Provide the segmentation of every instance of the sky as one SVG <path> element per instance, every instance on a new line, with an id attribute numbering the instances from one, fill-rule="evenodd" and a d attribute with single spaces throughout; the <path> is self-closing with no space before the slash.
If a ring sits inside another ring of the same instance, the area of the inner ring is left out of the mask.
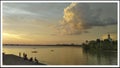
<path id="1" fill-rule="evenodd" d="M 113 3 L 3 3 L 2 9 L 3 13 L 2 20 L 3 20 L 2 25 L 3 23 L 3 33 L 2 31 L 3 39 L 3 44 L 69 44 L 73 43 L 76 44 L 80 44 L 86 41 L 87 40 L 96 40 L 97 38 L 102 39 L 103 39 L 107 38 L 107 34 L 111 34 L 111 38 L 114 40 L 118 39 L 117 38 L 117 4 Z"/>

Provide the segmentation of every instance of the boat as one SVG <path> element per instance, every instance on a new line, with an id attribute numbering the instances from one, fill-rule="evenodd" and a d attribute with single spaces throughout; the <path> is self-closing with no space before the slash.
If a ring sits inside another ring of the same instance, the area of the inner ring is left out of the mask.
<path id="1" fill-rule="evenodd" d="M 52 53 L 54 50 L 51 50 Z"/>
<path id="2" fill-rule="evenodd" d="M 37 53 L 37 51 L 32 51 L 32 53 Z"/>

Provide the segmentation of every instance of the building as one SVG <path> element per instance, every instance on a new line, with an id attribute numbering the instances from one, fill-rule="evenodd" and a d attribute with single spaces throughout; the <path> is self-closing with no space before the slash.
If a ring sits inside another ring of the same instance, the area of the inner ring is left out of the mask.
<path id="1" fill-rule="evenodd" d="M 111 41 L 112 41 L 112 37 L 111 39 L 110 34 L 108 34 L 108 40 Z"/>

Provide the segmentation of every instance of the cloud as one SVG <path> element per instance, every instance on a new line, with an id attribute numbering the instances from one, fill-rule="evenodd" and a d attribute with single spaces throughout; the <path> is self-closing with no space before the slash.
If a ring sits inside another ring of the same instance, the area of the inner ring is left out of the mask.
<path id="1" fill-rule="evenodd" d="M 2 6 L 3 12 L 3 16 L 10 17 L 19 17 L 19 18 L 23 17 L 26 18 L 24 17 L 30 18 L 34 18 L 46 20 L 52 20 L 50 19 L 55 20 L 57 17 L 58 19 L 63 15 L 60 14 L 63 10 L 65 6 L 69 5 L 70 4 L 58 3 L 52 3 L 54 4 L 50 3 L 3 3 L 3 8 Z M 59 11 L 58 9 L 59 6 Z"/>
<path id="2" fill-rule="evenodd" d="M 35 15 L 37 15 L 35 13 L 25 10 L 19 8 L 15 8 L 7 6 L 3 6 L 3 12 L 5 16 L 11 16 L 15 15 L 13 16 L 24 15 L 32 15 L 30 16 Z"/>
<path id="3" fill-rule="evenodd" d="M 63 18 L 60 22 L 60 24 L 58 28 L 59 33 L 63 35 L 65 34 L 68 35 L 80 34 L 84 32 L 86 33 L 88 31 L 86 30 L 96 26 L 103 26 L 112 25 L 117 23 L 117 13 L 116 15 L 117 11 L 117 7 L 116 4 L 111 4 L 113 3 L 107 4 L 89 4 L 85 3 L 81 4 L 77 3 L 73 3 L 71 4 L 67 7 L 64 10 L 64 14 Z"/>
<path id="4" fill-rule="evenodd" d="M 23 41 L 31 42 L 31 41 L 34 41 L 29 38 L 25 37 L 24 35 L 20 35 L 20 34 L 13 34 L 13 33 L 3 33 L 3 43 L 18 43 L 19 42 L 19 43 L 24 43 Z M 22 40 L 22 41 L 21 41 Z"/>
<path id="5" fill-rule="evenodd" d="M 13 38 L 23 40 L 31 40 L 31 39 L 26 37 L 26 34 L 19 34 L 15 33 L 17 34 L 13 33 L 9 33 L 3 32 L 3 38 Z"/>

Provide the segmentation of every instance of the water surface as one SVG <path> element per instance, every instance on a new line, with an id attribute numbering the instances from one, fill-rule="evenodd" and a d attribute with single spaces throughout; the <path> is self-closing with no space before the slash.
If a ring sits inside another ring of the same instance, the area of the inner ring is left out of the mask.
<path id="1" fill-rule="evenodd" d="M 27 53 L 28 58 L 33 57 L 33 58 L 35 57 L 40 61 L 38 62 L 44 63 L 50 65 L 117 65 L 117 52 L 106 52 L 96 53 L 98 52 L 94 53 L 88 53 L 87 51 L 87 53 L 83 51 L 82 47 L 70 46 L 3 46 L 3 52 L 6 54 L 12 54 L 20 56 L 19 55 L 19 51 L 21 54 L 21 58 L 22 56 L 22 55 L 24 52 Z M 37 51 L 37 53 L 32 53 L 32 51 Z"/>

